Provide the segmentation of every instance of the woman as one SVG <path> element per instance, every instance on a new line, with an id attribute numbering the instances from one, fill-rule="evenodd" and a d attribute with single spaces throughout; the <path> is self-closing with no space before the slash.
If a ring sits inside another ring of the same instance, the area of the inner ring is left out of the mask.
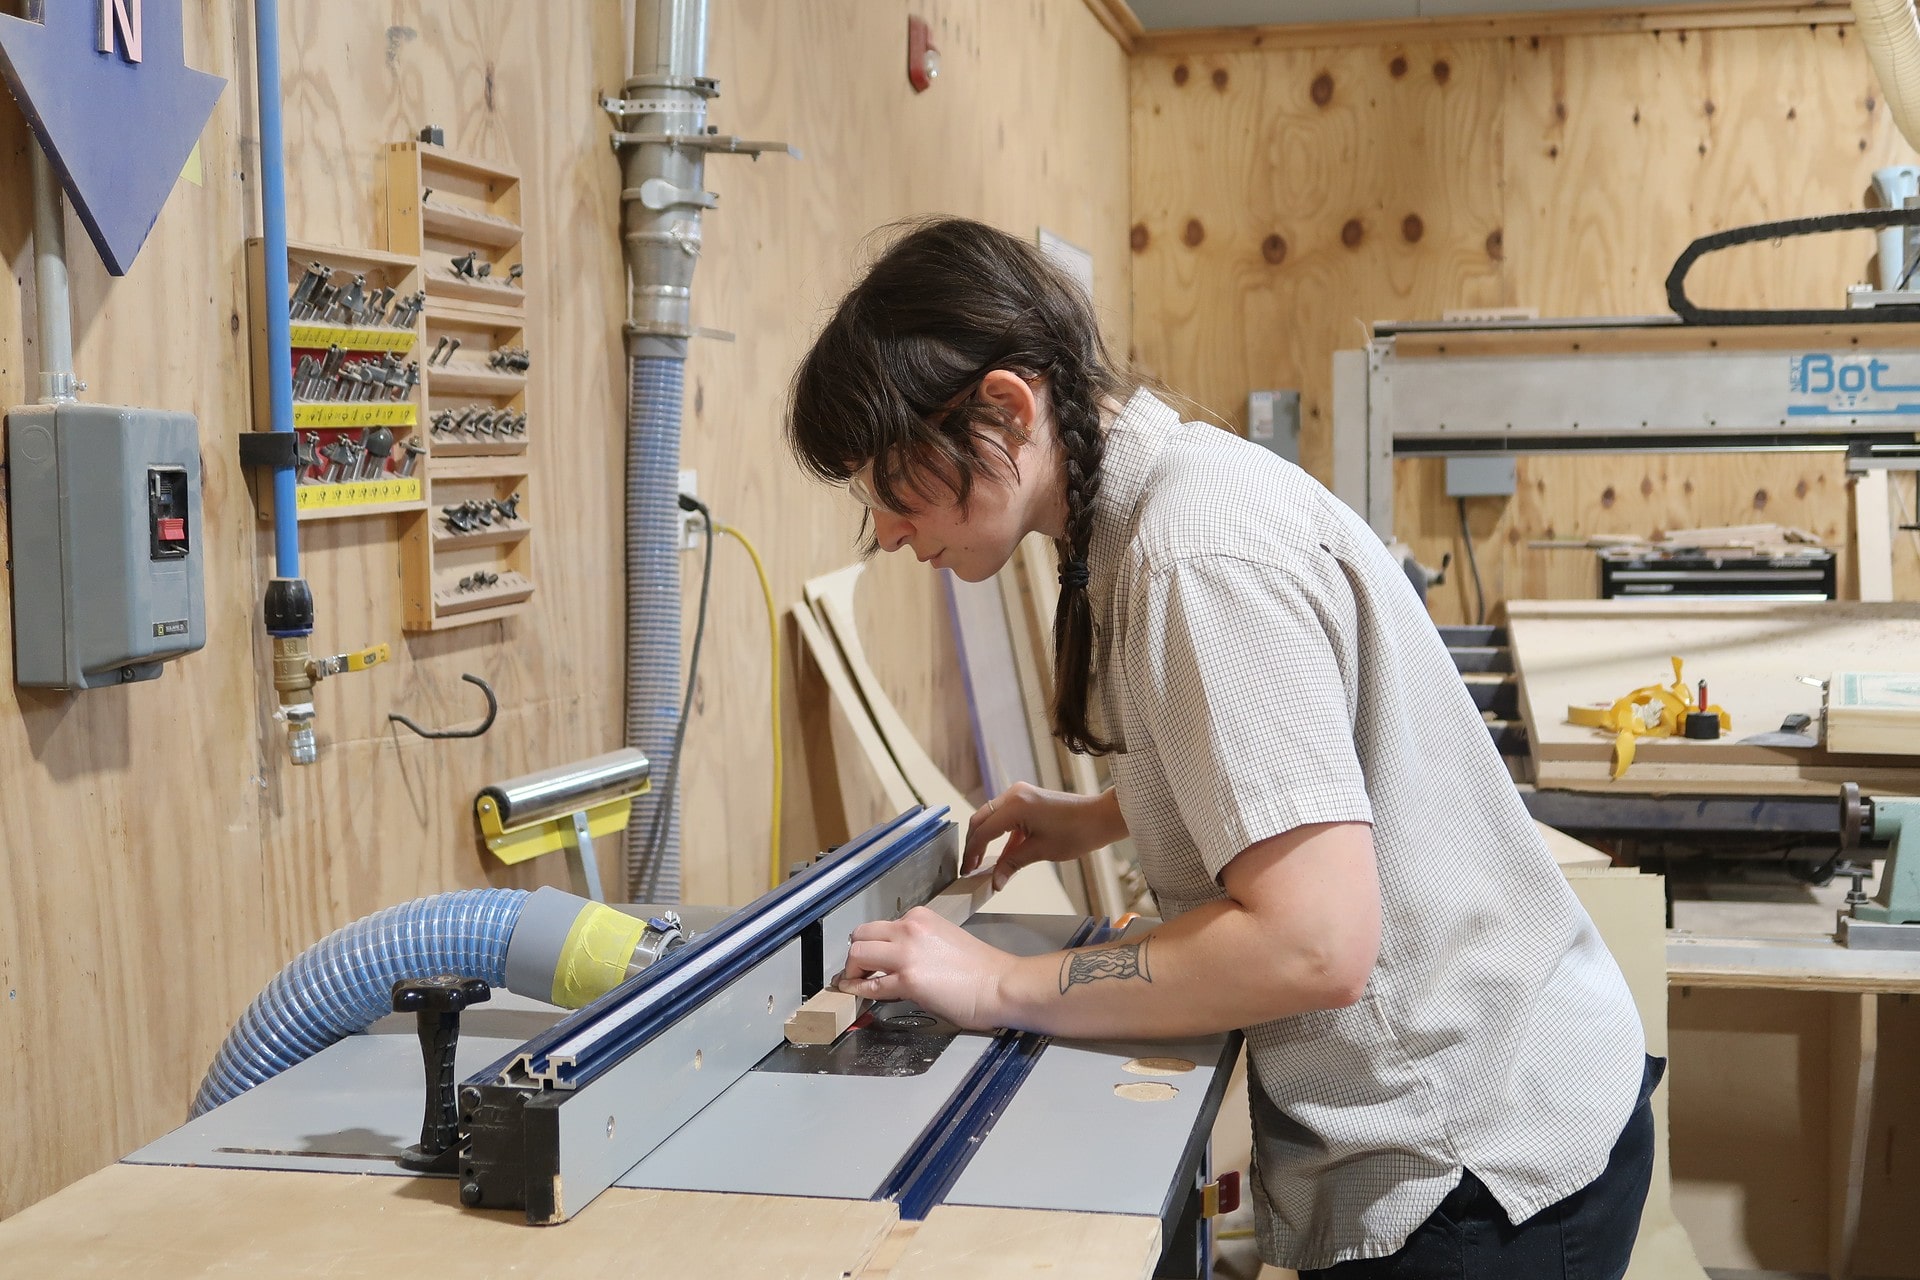
<path id="1" fill-rule="evenodd" d="M 1368 527 L 1301 470 L 1223 431 L 1190 422 L 1112 368 L 1085 297 L 1028 244 L 978 223 L 941 219 L 906 231 L 843 300 L 795 374 L 787 432 L 798 460 L 816 476 L 845 484 L 869 511 L 873 543 L 981 582 L 998 571 L 1030 531 L 1056 538 L 1061 554 L 1054 730 L 1073 750 L 1110 755 L 1114 788 L 1095 798 L 1014 786 L 972 815 L 963 867 L 1006 834 L 995 884 L 1036 860 L 1067 860 L 1130 833 L 1165 923 L 1124 943 L 1032 958 L 1006 955 L 923 909 L 857 930 L 840 989 L 880 1000 L 912 1000 L 967 1028 L 1010 1027 L 1068 1037 L 1183 1036 L 1241 1028 L 1247 1035 L 1255 1144 L 1254 1194 L 1262 1257 L 1314 1277 L 1618 1277 L 1625 1271 L 1651 1171 L 1650 1092 L 1659 1078 L 1622 976 L 1540 840 L 1424 608 Z"/>

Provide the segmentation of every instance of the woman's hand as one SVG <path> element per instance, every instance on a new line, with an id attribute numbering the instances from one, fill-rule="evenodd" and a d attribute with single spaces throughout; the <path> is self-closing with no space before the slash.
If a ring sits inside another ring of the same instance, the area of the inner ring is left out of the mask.
<path id="1" fill-rule="evenodd" d="M 878 1001 L 910 1000 L 930 1012 L 967 1030 L 987 1030 L 1000 1026 L 1001 984 L 1016 958 L 987 945 L 926 907 L 915 907 L 897 920 L 868 922 L 854 931 L 846 967 L 834 982 L 839 991 Z"/>
<path id="2" fill-rule="evenodd" d="M 993 886 L 997 892 L 1018 869 L 1038 861 L 1065 862 L 1125 837 L 1129 833 L 1112 789 L 1094 797 L 1041 789 L 1019 781 L 975 812 L 969 823 L 961 871 L 964 876 L 978 868 L 989 844 L 1003 834 L 1009 837 L 994 867 Z"/>

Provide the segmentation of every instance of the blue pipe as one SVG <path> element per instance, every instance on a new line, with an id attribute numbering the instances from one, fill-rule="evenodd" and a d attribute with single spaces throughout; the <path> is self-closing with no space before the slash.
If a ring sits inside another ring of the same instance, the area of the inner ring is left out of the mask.
<path id="1" fill-rule="evenodd" d="M 190 1114 L 196 1117 L 262 1083 L 391 1012 L 391 988 L 397 980 L 446 974 L 485 979 L 493 987 L 505 986 L 507 949 L 528 893 L 520 890 L 489 889 L 446 892 L 389 908 L 338 929 L 283 968 L 246 1009 L 219 1050 L 198 1091 Z"/>
<path id="2" fill-rule="evenodd" d="M 276 0 L 254 0 L 263 238 L 263 260 L 268 278 L 266 297 L 267 366 L 271 431 L 293 433 L 292 375 L 290 312 L 284 303 L 284 288 L 276 295 L 273 282 L 288 262 L 278 16 Z M 291 464 L 273 470 L 275 577 L 299 579 L 296 472 Z"/>

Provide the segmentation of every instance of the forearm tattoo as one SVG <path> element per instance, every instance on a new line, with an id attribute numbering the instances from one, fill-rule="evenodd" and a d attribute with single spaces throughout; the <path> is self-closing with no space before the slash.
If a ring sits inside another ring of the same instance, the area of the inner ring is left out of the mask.
<path id="1" fill-rule="evenodd" d="M 1104 979 L 1135 980 L 1152 983 L 1148 957 L 1149 938 L 1140 942 L 1096 950 L 1072 951 L 1064 955 L 1059 978 L 1060 994 L 1065 995 L 1071 987 Z"/>

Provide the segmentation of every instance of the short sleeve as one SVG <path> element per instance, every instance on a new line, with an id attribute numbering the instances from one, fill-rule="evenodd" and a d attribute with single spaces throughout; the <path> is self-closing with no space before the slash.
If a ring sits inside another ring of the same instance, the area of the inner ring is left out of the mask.
<path id="1" fill-rule="evenodd" d="M 1329 552 L 1323 561 L 1295 573 L 1230 555 L 1185 558 L 1137 579 L 1125 634 L 1127 694 L 1147 729 L 1184 824 L 1213 879 L 1248 846 L 1304 825 L 1348 821 L 1372 823 L 1372 811 L 1354 740 L 1357 623 L 1351 585 Z"/>

